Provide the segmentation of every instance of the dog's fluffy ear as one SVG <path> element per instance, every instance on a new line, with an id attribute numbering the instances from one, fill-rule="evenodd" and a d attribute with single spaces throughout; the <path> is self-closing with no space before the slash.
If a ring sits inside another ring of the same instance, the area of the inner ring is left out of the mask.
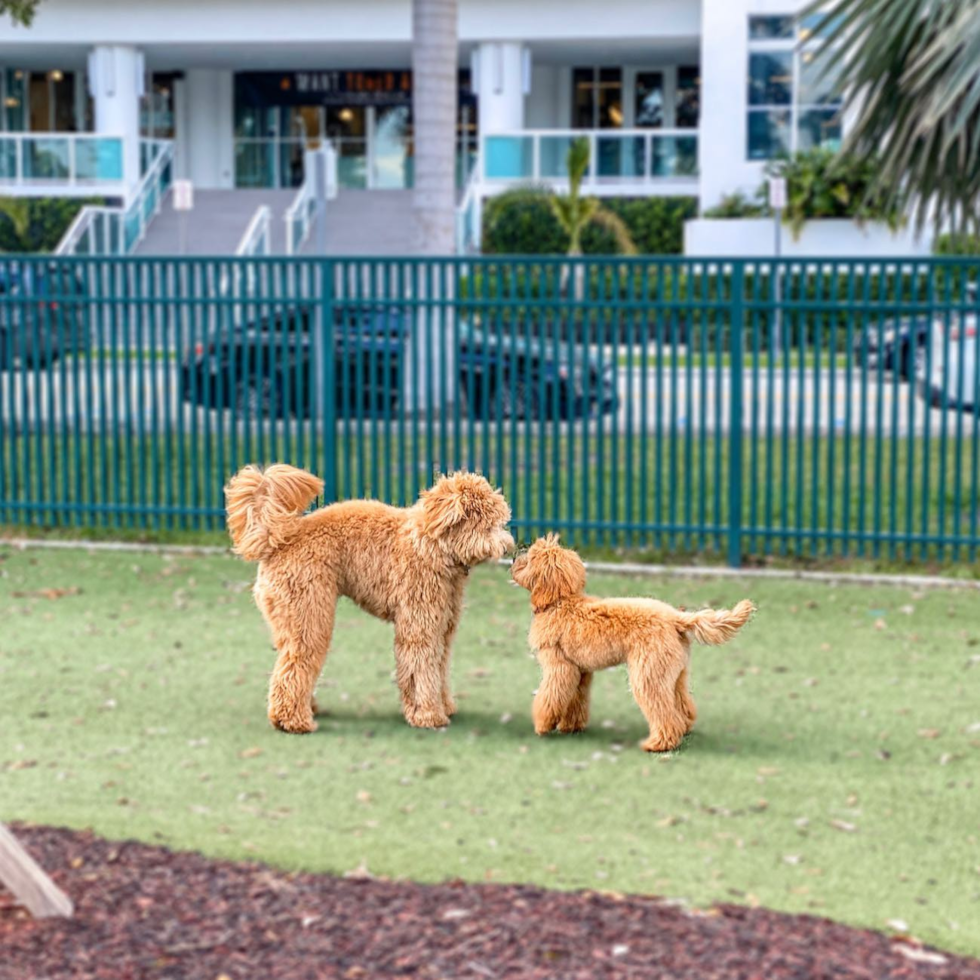
<path id="1" fill-rule="evenodd" d="M 485 478 L 474 473 L 458 472 L 441 478 L 435 485 L 421 493 L 420 499 L 422 514 L 421 531 L 435 538 L 464 521 L 478 521 L 489 526 L 498 523 L 505 523 L 511 515 L 502 494 L 492 488 Z"/>
<path id="2" fill-rule="evenodd" d="M 564 598 L 580 593 L 585 588 L 586 574 L 584 563 L 575 551 L 559 547 L 557 535 L 548 535 L 546 539 L 549 546 L 534 557 L 532 572 L 531 603 L 535 609 L 543 609 Z"/>

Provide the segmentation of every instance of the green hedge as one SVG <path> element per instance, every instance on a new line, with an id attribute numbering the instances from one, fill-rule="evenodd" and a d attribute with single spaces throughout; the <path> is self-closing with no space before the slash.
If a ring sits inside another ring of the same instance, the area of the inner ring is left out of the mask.
<path id="1" fill-rule="evenodd" d="M 529 187 L 516 189 L 491 198 L 485 206 L 483 217 L 482 250 L 485 254 L 564 254 L 568 248 L 568 239 L 552 212 L 547 189 Z M 697 199 L 685 197 L 655 197 L 651 198 L 604 198 L 603 206 L 621 217 L 626 224 L 641 254 L 681 254 L 683 242 L 683 222 L 697 214 Z M 611 233 L 593 224 L 583 234 L 583 251 L 587 254 L 604 255 L 615 254 L 616 247 Z"/>
<path id="2" fill-rule="evenodd" d="M 81 208 L 87 204 L 102 204 L 101 199 L 86 200 L 62 198 L 0 198 L 0 253 L 44 253 L 53 251 Z"/>

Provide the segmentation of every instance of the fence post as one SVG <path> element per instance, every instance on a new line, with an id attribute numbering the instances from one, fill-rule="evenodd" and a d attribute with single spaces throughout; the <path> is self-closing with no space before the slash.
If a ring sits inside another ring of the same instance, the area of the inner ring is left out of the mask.
<path id="1" fill-rule="evenodd" d="M 742 550 L 742 465 L 743 446 L 742 442 L 744 345 L 744 262 L 738 259 L 733 265 L 731 293 L 730 322 L 730 378 L 729 445 L 728 528 L 728 563 L 732 568 L 741 566 Z"/>
<path id="2" fill-rule="evenodd" d="M 324 486 L 324 503 L 331 503 L 337 500 L 336 447 L 336 405 L 334 288 L 335 266 L 332 259 L 320 258 L 321 294 L 321 310 L 319 335 L 320 357 L 320 381 L 321 404 L 320 423 L 322 432 L 324 468 L 323 474 Z"/>

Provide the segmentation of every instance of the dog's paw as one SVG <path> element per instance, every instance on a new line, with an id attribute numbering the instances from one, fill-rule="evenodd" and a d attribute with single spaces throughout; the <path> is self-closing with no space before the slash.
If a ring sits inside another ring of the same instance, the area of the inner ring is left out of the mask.
<path id="1" fill-rule="evenodd" d="M 446 715 L 450 718 L 456 714 L 457 710 L 457 706 L 455 701 L 451 695 L 444 695 L 443 700 L 443 706 Z"/>
<path id="2" fill-rule="evenodd" d="M 672 739 L 662 735 L 648 737 L 640 746 L 644 751 L 656 753 L 670 751 L 677 748 L 681 741 L 681 737 L 676 737 Z"/>
<path id="3" fill-rule="evenodd" d="M 447 727 L 451 721 L 445 712 L 412 708 L 406 708 L 405 713 L 406 722 L 413 727 L 432 729 Z"/>
<path id="4" fill-rule="evenodd" d="M 585 730 L 587 726 L 587 722 L 578 718 L 573 719 L 562 719 L 558 725 L 558 731 L 565 734 L 579 733 Z"/>
<path id="5" fill-rule="evenodd" d="M 306 734 L 315 732 L 318 728 L 318 724 L 311 715 L 307 718 L 299 717 L 291 717 L 287 718 L 278 716 L 270 713 L 269 720 L 274 727 L 285 732 L 295 734 Z"/>

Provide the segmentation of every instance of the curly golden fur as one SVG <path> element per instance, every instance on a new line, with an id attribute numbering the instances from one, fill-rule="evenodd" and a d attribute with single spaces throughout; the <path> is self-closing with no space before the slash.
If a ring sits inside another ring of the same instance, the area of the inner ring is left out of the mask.
<path id="1" fill-rule="evenodd" d="M 302 513 L 323 488 L 322 480 L 309 473 L 281 463 L 262 470 L 255 466 L 244 467 L 226 486 L 227 523 L 237 553 L 247 560 L 260 562 L 253 595 L 271 629 L 278 656 L 270 681 L 268 715 L 273 725 L 292 733 L 315 731 L 313 693 L 330 645 L 337 596 L 347 596 L 368 613 L 395 624 L 396 677 L 405 718 L 413 727 L 444 727 L 455 710 L 449 676 L 451 646 L 458 623 L 469 567 L 502 556 L 515 545 L 506 527 L 512 513 L 503 496 L 481 476 L 463 472 L 443 477 L 410 508 L 396 508 L 370 499 L 335 503 L 308 514 Z"/>
<path id="2" fill-rule="evenodd" d="M 532 707 L 535 730 L 541 736 L 557 728 L 562 732 L 582 731 L 588 724 L 590 690 L 593 672 L 626 663 L 633 696 L 646 717 L 651 732 L 641 747 L 652 752 L 672 750 L 693 726 L 697 711 L 688 686 L 691 639 L 707 644 L 719 644 L 728 640 L 747 622 L 755 607 L 746 599 L 730 610 L 704 610 L 688 614 L 651 598 L 598 599 L 585 595 L 586 569 L 577 552 L 561 547 L 557 535 L 538 539 L 527 552 L 514 559 L 512 580 L 529 591 L 534 615 L 528 641 L 537 654 L 543 676 Z"/>

